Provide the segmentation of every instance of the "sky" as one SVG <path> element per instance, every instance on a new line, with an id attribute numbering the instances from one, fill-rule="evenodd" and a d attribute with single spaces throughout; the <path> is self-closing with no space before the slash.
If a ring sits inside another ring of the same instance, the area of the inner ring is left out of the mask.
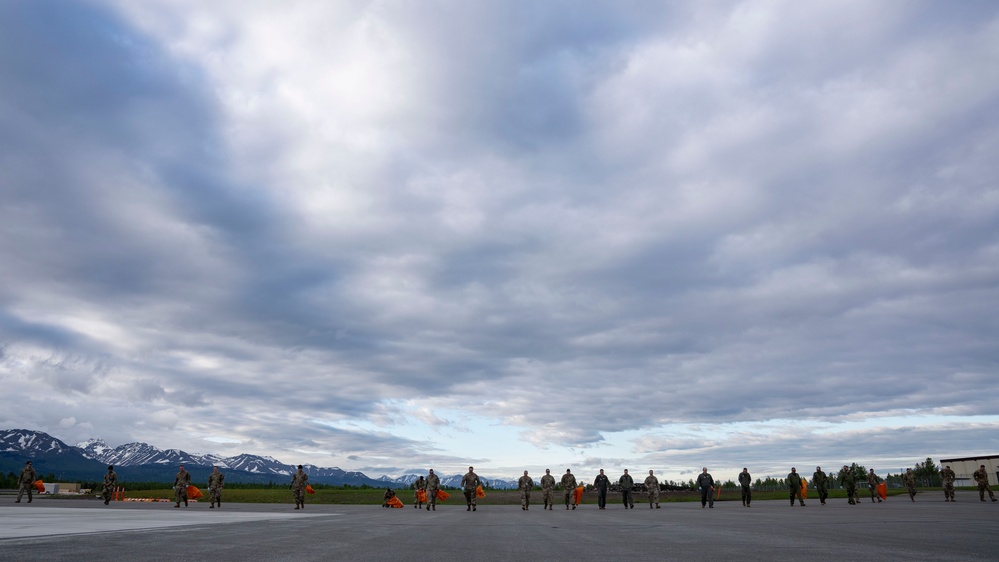
<path id="1" fill-rule="evenodd" d="M 999 454 L 999 6 L 992 1 L 673 1 L 368 0 L 267 2 L 178 0 L 0 1 L 0 427 L 41 430 L 72 444 L 97 436 L 114 446 L 136 441 L 198 453 L 267 455 L 284 462 L 360 470 L 373 477 L 427 470 L 514 479 L 523 471 L 588 474 L 655 471 L 665 480 L 686 481 L 706 466 L 718 477 L 786 475 L 791 467 L 861 465 L 893 473 L 923 460 Z"/>

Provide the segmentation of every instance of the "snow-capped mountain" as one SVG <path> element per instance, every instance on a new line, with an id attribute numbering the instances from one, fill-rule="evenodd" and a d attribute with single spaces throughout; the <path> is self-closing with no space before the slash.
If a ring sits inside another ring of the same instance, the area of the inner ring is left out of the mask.
<path id="1" fill-rule="evenodd" d="M 21 429 L 0 431 L 0 451 L 7 452 L 14 452 L 28 456 L 70 455 L 74 453 L 74 449 L 65 443 L 45 433 Z"/>
<path id="2" fill-rule="evenodd" d="M 170 466 L 184 464 L 207 466 L 214 464 L 217 458 L 211 455 L 193 455 L 178 449 L 161 450 L 145 443 L 130 443 L 113 448 L 109 447 L 102 439 L 96 439 L 92 438 L 76 446 L 83 451 L 84 456 L 106 464 L 124 467 L 154 464 Z"/>

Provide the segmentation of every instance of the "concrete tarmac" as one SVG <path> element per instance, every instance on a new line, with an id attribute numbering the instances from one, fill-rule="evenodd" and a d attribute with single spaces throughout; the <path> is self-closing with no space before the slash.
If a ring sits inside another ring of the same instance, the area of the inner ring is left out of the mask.
<path id="1" fill-rule="evenodd" d="M 944 503 L 942 491 L 918 494 L 916 503 L 900 495 L 879 504 L 866 500 L 853 507 L 841 498 L 822 506 L 814 499 L 806 500 L 806 507 L 790 507 L 787 501 L 757 501 L 748 509 L 736 501 L 716 502 L 714 509 L 703 509 L 699 503 L 671 503 L 657 510 L 639 502 L 630 511 L 612 501 L 604 511 L 589 503 L 567 512 L 562 504 L 547 512 L 534 504 L 527 513 L 518 506 L 483 506 L 471 513 L 453 498 L 433 512 L 354 505 L 310 505 L 296 512 L 291 504 L 224 504 L 223 509 L 209 509 L 207 502 L 176 509 L 169 503 L 112 502 L 108 507 L 98 500 L 37 499 L 31 504 L 0 503 L 0 560 L 102 560 L 113 561 L 192 560 L 245 561 L 264 560 L 531 560 L 839 560 L 999 560 L 999 503 L 979 502 L 977 493 L 958 492 L 958 502 Z"/>

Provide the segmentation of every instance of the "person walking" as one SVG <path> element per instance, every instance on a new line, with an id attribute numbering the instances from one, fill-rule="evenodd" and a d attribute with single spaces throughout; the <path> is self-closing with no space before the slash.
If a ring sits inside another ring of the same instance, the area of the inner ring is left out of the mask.
<path id="1" fill-rule="evenodd" d="M 113 465 L 109 465 L 108 470 L 103 479 L 101 495 L 105 505 L 109 505 L 111 499 L 115 488 L 118 484 L 118 478 L 116 473 L 115 473 Z"/>
<path id="2" fill-rule="evenodd" d="M 701 494 L 702 509 L 708 504 L 713 509 L 714 497 L 714 481 L 707 468 L 703 466 L 702 473 L 697 476 L 696 484 Z"/>
<path id="3" fill-rule="evenodd" d="M 985 502 L 984 496 L 987 490 L 987 492 L 992 502 L 997 501 L 989 484 L 988 477 L 988 473 L 986 470 L 985 465 L 981 465 L 979 470 L 978 470 L 973 473 L 973 477 L 977 484 L 980 497 L 980 501 Z"/>
<path id="4" fill-rule="evenodd" d="M 857 491 L 856 488 L 856 479 L 851 469 L 846 465 L 844 465 L 839 474 L 839 482 L 846 490 L 849 505 L 856 505 L 859 503 L 855 499 Z"/>
<path id="5" fill-rule="evenodd" d="M 633 509 L 634 505 L 632 496 L 634 484 L 634 480 L 629 474 L 627 469 L 624 469 L 624 474 L 619 479 L 619 483 L 621 490 L 623 502 L 626 509 Z"/>
<path id="6" fill-rule="evenodd" d="M 575 477 L 571 474 L 571 470 L 567 468 L 566 472 L 561 479 L 561 484 L 563 488 L 566 510 L 570 510 L 570 503 L 572 503 L 571 509 L 575 510 L 577 506 L 574 500 L 574 491 L 577 485 Z"/>
<path id="7" fill-rule="evenodd" d="M 658 479 L 654 476 L 654 472 L 650 468 L 649 472 L 649 476 L 645 479 L 645 483 L 648 494 L 649 504 L 651 510 L 654 502 L 656 510 L 660 508 L 659 501 L 659 492 L 660 492 Z"/>
<path id="8" fill-rule="evenodd" d="M 28 499 L 26 503 L 32 503 L 33 486 L 37 478 L 36 472 L 32 465 L 32 461 L 28 460 L 22 470 L 18 478 L 18 494 L 15 503 L 20 503 L 23 496 L 26 491 Z"/>
<path id="9" fill-rule="evenodd" d="M 461 484 L 466 501 L 466 511 L 476 511 L 477 508 L 476 503 L 477 498 L 476 493 L 477 488 L 480 484 L 480 479 L 474 471 L 472 466 L 469 466 L 468 473 L 465 474 L 462 479 Z"/>
<path id="10" fill-rule="evenodd" d="M 546 469 L 545 474 L 540 480 L 540 484 L 542 488 L 545 509 L 552 510 L 553 508 L 553 497 L 556 484 L 555 478 L 550 474 L 550 469 Z"/>
<path id="11" fill-rule="evenodd" d="M 175 508 L 179 508 L 182 500 L 186 508 L 188 505 L 188 494 L 187 489 L 191 482 L 191 475 L 186 470 L 184 465 L 180 465 L 179 470 L 175 477 L 174 487 L 175 497 Z"/>
<path id="12" fill-rule="evenodd" d="M 743 506 L 750 507 L 752 498 L 752 493 L 751 489 L 752 481 L 752 477 L 745 466 L 743 470 L 738 476 L 738 480 L 741 487 L 741 497 Z"/>
<path id="13" fill-rule="evenodd" d="M 290 486 L 293 491 L 295 502 L 295 510 L 304 509 L 304 502 L 306 490 L 308 483 L 308 474 L 305 473 L 303 469 L 303 465 L 297 465 L 297 471 L 293 474 Z"/>
<path id="14" fill-rule="evenodd" d="M 437 494 L 440 488 L 440 481 L 439 476 L 435 474 L 433 469 L 429 469 L 429 473 L 426 479 L 427 499 L 427 504 L 426 509 L 429 511 L 436 511 Z"/>
<path id="15" fill-rule="evenodd" d="M 951 502 L 956 501 L 954 497 L 954 483 L 956 479 L 956 474 L 948 464 L 940 473 L 943 486 L 943 490 L 945 494 L 945 502 Z"/>
<path id="16" fill-rule="evenodd" d="M 594 486 L 596 489 L 598 494 L 597 498 L 598 504 L 598 509 L 603 510 L 606 508 L 606 503 L 607 493 L 609 486 L 609 478 L 604 474 L 604 469 L 600 469 L 598 474 L 594 481 Z"/>
<path id="17" fill-rule="evenodd" d="M 424 476 L 420 475 L 418 479 L 414 484 L 414 508 L 421 509 L 426 499 L 426 503 L 429 503 L 426 493 L 427 484 Z"/>
<path id="18" fill-rule="evenodd" d="M 793 508 L 795 498 L 797 498 L 801 506 L 805 506 L 802 495 L 802 484 L 800 475 L 796 472 L 796 468 L 792 467 L 791 472 L 789 473 L 786 481 L 789 486 L 790 496 L 790 504 Z"/>
<path id="19" fill-rule="evenodd" d="M 813 474 L 812 482 L 815 486 L 820 500 L 820 505 L 826 505 L 826 499 L 828 496 L 828 478 L 825 472 L 821 468 L 820 466 L 816 466 L 816 470 Z"/>
<path id="20" fill-rule="evenodd" d="M 522 477 L 518 481 L 518 488 L 521 493 L 521 498 L 522 510 L 529 510 L 530 499 L 531 491 L 534 486 L 534 481 L 529 477 L 527 469 L 525 470 Z"/>
<path id="21" fill-rule="evenodd" d="M 218 508 L 221 508 L 221 496 L 224 485 L 224 474 L 220 472 L 218 466 L 213 466 L 213 470 L 208 479 L 209 494 L 211 502 L 210 508 L 215 508 L 217 503 Z"/>

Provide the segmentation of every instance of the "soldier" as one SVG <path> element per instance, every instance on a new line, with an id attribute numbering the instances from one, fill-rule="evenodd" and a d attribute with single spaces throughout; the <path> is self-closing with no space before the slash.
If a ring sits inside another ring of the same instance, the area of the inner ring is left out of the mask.
<path id="1" fill-rule="evenodd" d="M 414 492 L 414 508 L 421 509 L 424 503 L 421 500 L 421 491 L 423 494 L 423 499 L 427 499 L 426 494 L 427 483 L 422 474 L 414 484 L 415 491 Z M 429 506 L 429 500 L 427 502 Z"/>
<path id="2" fill-rule="evenodd" d="M 388 508 L 392 507 L 388 503 L 389 500 L 396 497 L 396 492 L 388 486 L 383 496 L 383 502 L 382 507 Z"/>
<path id="3" fill-rule="evenodd" d="M 704 508 L 706 504 L 710 504 L 710 508 L 713 508 L 714 496 L 714 481 L 712 476 L 708 472 L 707 468 L 703 466 L 702 473 L 697 477 L 696 484 L 701 493 L 701 498 L 702 508 Z"/>
<path id="4" fill-rule="evenodd" d="M 913 503 L 914 501 L 914 497 L 916 494 L 916 478 L 910 467 L 903 476 L 903 482 L 905 485 L 910 498 Z"/>
<path id="5" fill-rule="evenodd" d="M 534 481 L 529 477 L 527 469 L 525 470 L 522 477 L 518 481 L 518 487 L 521 493 L 522 510 L 529 510 L 530 497 L 531 491 L 534 485 Z"/>
<path id="6" fill-rule="evenodd" d="M 820 466 L 816 466 L 812 481 L 818 493 L 821 505 L 825 505 L 827 501 L 825 501 L 828 496 L 828 488 L 827 490 L 828 480 L 827 475 L 822 471 Z"/>
<path id="7" fill-rule="evenodd" d="M 429 473 L 426 479 L 427 498 L 428 502 L 426 508 L 428 510 L 436 510 L 437 493 L 440 487 L 440 478 L 435 474 L 433 469 L 429 469 Z"/>
<path id="8" fill-rule="evenodd" d="M 988 482 L 988 473 L 986 470 L 985 465 L 981 465 L 979 470 L 978 470 L 973 473 L 973 477 L 978 485 L 978 489 L 980 496 L 980 501 L 985 502 L 984 495 L 987 490 L 992 502 L 996 502 L 996 498 Z M 30 501 L 30 491 L 29 493 L 29 503 Z"/>
<path id="9" fill-rule="evenodd" d="M 742 505 L 750 508 L 752 495 L 751 490 L 752 479 L 748 469 L 744 467 L 743 471 L 739 474 L 738 478 L 741 488 Z"/>
<path id="10" fill-rule="evenodd" d="M 191 475 L 185 469 L 184 465 L 179 465 L 179 471 L 175 477 L 174 487 L 175 495 L 175 508 L 179 508 L 181 500 L 182 502 L 183 500 L 185 507 L 188 506 L 188 494 L 187 489 L 191 482 Z"/>
<path id="11" fill-rule="evenodd" d="M 594 486 L 597 490 L 598 494 L 598 509 L 604 510 L 606 506 L 606 498 L 609 485 L 609 478 L 604 474 L 604 469 L 600 469 L 599 473 L 594 482 Z"/>
<path id="12" fill-rule="evenodd" d="M 790 497 L 790 504 L 793 508 L 795 498 L 797 498 L 801 506 L 805 506 L 803 501 L 801 489 L 802 489 L 800 475 L 796 472 L 796 468 L 792 467 L 791 471 L 788 475 L 787 480 L 787 484 L 789 485 Z"/>
<path id="13" fill-rule="evenodd" d="M 880 497 L 877 493 L 877 487 L 881 479 L 877 476 L 872 467 L 869 471 L 867 478 L 867 483 L 868 485 L 872 503 L 875 503 L 875 498 L 878 503 L 882 501 Z M 911 474 L 911 468 L 910 471 Z"/>
<path id="14" fill-rule="evenodd" d="M 561 484 L 563 488 L 566 510 L 570 510 L 570 501 L 572 504 L 572 510 L 576 510 L 576 505 L 574 501 L 574 490 L 577 484 L 574 475 L 572 475 L 570 469 L 566 469 L 566 474 L 561 479 Z"/>
<path id="15" fill-rule="evenodd" d="M 117 475 L 114 471 L 113 465 L 109 465 L 107 473 L 104 475 L 101 494 L 105 505 L 109 505 L 114 489 L 118 485 Z"/>
<path id="16" fill-rule="evenodd" d="M 304 501 L 306 488 L 308 485 L 308 476 L 303 470 L 303 465 L 298 465 L 297 470 L 293 475 L 291 480 L 290 487 L 293 491 L 295 502 L 295 510 L 304 509 Z"/>
<path id="17" fill-rule="evenodd" d="M 860 502 L 855 501 L 856 491 L 856 481 L 852 471 L 847 465 L 844 465 L 839 474 L 839 482 L 846 490 L 849 504 L 856 505 Z"/>
<path id="18" fill-rule="evenodd" d="M 629 475 L 628 470 L 624 468 L 624 474 L 619 479 L 619 485 L 621 489 L 623 504 L 626 509 L 633 509 L 634 507 L 632 490 L 633 492 L 634 482 L 633 477 Z"/>
<path id="19" fill-rule="evenodd" d="M 651 510 L 654 502 L 655 504 L 655 508 L 660 509 L 659 500 L 659 481 L 654 475 L 653 470 L 649 470 L 649 475 L 645 480 L 646 489 L 649 495 L 649 504 Z"/>
<path id="20" fill-rule="evenodd" d="M 945 502 L 951 502 L 956 501 L 954 497 L 954 482 L 956 478 L 956 475 L 949 465 L 939 472 L 942 479 L 943 489 L 945 496 Z"/>
<path id="21" fill-rule="evenodd" d="M 546 469 L 545 474 L 540 480 L 540 484 L 542 488 L 545 507 L 549 510 L 552 510 L 553 502 L 553 493 L 556 483 L 555 479 L 550 473 L 550 469 Z"/>
<path id="22" fill-rule="evenodd" d="M 221 505 L 221 495 L 224 484 L 224 474 L 219 471 L 218 466 L 213 466 L 213 472 L 209 475 L 208 482 L 209 492 L 211 503 L 210 508 L 214 508 L 217 504 L 220 509 Z"/>
<path id="23" fill-rule="evenodd" d="M 15 503 L 20 503 L 24 493 L 27 492 L 28 498 L 27 503 L 31 503 L 33 500 L 32 496 L 33 492 L 33 484 L 37 479 L 36 473 L 32 465 L 32 461 L 27 461 L 18 478 L 19 490 Z"/>
<path id="24" fill-rule="evenodd" d="M 466 500 L 466 511 L 476 511 L 476 490 L 480 483 L 479 477 L 474 472 L 471 465 L 468 472 L 463 477 L 461 483 Z"/>

